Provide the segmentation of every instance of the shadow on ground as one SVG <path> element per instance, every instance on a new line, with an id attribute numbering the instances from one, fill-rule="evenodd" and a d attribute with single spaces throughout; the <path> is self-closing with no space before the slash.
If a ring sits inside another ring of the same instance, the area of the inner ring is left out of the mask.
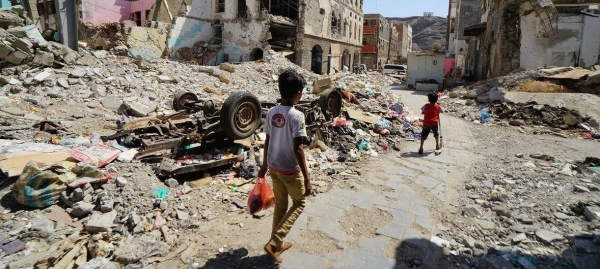
<path id="1" fill-rule="evenodd" d="M 418 147 L 417 150 L 409 152 L 401 153 L 401 157 L 406 158 L 421 158 L 426 157 L 432 154 L 436 154 L 434 150 L 429 151 L 425 150 L 422 155 L 418 153 Z"/>
<path id="2" fill-rule="evenodd" d="M 275 261 L 267 255 L 256 256 L 252 257 L 248 256 L 248 250 L 244 248 L 241 248 L 233 251 L 233 255 L 229 255 L 229 253 L 224 253 L 220 254 L 216 257 L 208 260 L 205 265 L 199 268 L 206 269 L 277 269 L 281 267 Z"/>
<path id="3" fill-rule="evenodd" d="M 466 250 L 461 253 L 450 254 L 450 256 L 444 255 L 444 248 L 437 245 L 426 239 L 416 238 L 412 238 L 404 240 L 396 247 L 395 257 L 396 263 L 393 269 L 406 269 L 410 268 L 429 269 L 444 269 L 448 268 L 469 269 L 515 269 L 519 268 L 530 269 L 584 269 L 599 268 L 600 258 L 600 245 L 593 243 L 598 241 L 600 235 L 596 235 L 596 241 L 593 236 L 587 235 L 579 235 L 571 239 L 575 247 L 570 248 L 559 255 L 529 255 L 521 251 L 511 251 L 511 247 L 507 247 L 503 250 L 494 249 L 490 249 L 482 255 L 474 256 L 466 253 L 473 250 Z"/>

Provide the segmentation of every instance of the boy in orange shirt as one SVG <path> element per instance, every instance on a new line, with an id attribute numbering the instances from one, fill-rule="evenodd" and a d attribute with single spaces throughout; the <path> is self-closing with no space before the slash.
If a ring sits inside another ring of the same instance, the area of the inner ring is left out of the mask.
<path id="1" fill-rule="evenodd" d="M 424 115 L 423 126 L 422 130 L 420 147 L 418 153 L 423 155 L 423 146 L 424 142 L 427 138 L 430 132 L 434 132 L 433 133 L 436 143 L 436 150 L 440 150 L 438 126 L 439 122 L 439 114 L 444 113 L 444 109 L 437 103 L 439 97 L 434 93 L 428 94 L 428 99 L 429 103 L 425 105 L 421 108 L 422 112 Z"/>

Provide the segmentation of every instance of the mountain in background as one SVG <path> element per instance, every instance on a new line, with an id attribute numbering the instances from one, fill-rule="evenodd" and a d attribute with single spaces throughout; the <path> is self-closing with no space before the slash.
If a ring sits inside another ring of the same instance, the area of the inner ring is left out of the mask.
<path id="1" fill-rule="evenodd" d="M 402 18 L 394 17 L 385 18 L 393 24 L 398 23 L 402 23 L 410 25 L 413 30 L 413 51 L 426 50 L 431 50 L 433 42 L 439 42 L 445 49 L 447 25 L 447 19 L 442 17 L 433 16 L 429 17 L 419 16 L 415 16 L 411 17 Z"/>

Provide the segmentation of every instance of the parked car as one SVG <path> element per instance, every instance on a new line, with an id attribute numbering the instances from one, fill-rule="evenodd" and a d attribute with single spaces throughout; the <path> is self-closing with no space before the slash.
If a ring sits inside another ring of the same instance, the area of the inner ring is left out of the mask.
<path id="1" fill-rule="evenodd" d="M 406 73 L 406 65 L 402 65 L 386 64 L 383 69 L 382 73 L 384 74 L 401 75 L 405 75 Z"/>

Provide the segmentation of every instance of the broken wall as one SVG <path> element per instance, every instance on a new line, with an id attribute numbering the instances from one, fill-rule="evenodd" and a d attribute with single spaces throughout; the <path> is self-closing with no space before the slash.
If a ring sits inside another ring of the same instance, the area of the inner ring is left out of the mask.
<path id="1" fill-rule="evenodd" d="M 144 60 L 148 60 L 161 57 L 164 53 L 167 46 L 167 37 L 168 31 L 163 28 L 132 27 L 129 37 L 127 39 L 127 44 L 129 47 L 129 56 L 136 58 L 140 58 Z"/>
<path id="2" fill-rule="evenodd" d="M 190 4 L 192 0 L 157 0 L 150 12 L 148 20 L 160 22 L 165 23 L 173 23 L 174 18 L 170 18 L 169 11 L 173 17 L 177 16 L 180 13 L 186 13 Z"/>
<path id="3" fill-rule="evenodd" d="M 180 49 L 185 48 L 193 48 L 196 43 L 201 41 L 208 42 L 216 35 L 216 27 L 211 26 L 211 22 L 182 17 L 177 17 L 170 31 L 167 44 L 171 57 L 175 57 L 175 53 Z"/>
<path id="4" fill-rule="evenodd" d="M 190 6 L 185 13 L 187 17 L 203 20 L 232 20 L 242 18 L 243 10 L 248 15 L 246 18 L 259 18 L 259 7 L 256 0 L 242 0 L 246 3 L 244 7 L 238 6 L 239 0 L 224 0 L 225 2 L 224 11 L 220 13 L 216 5 L 216 0 L 192 0 Z"/>
<path id="5" fill-rule="evenodd" d="M 548 36 L 538 17 L 532 12 L 521 17 L 521 29 L 522 33 L 520 66 L 529 69 L 534 69 L 549 66 L 578 66 L 587 68 L 593 66 L 598 60 L 600 45 L 600 18 L 591 16 L 587 16 L 580 14 L 560 14 L 560 20 L 553 25 L 555 29 L 552 35 Z"/>
<path id="6" fill-rule="evenodd" d="M 223 31 L 223 52 L 229 60 L 231 62 L 238 62 L 249 61 L 251 52 L 255 49 L 263 49 L 263 46 L 266 42 L 269 26 L 263 22 L 256 21 L 242 23 L 230 22 L 224 24 Z"/>
<path id="7" fill-rule="evenodd" d="M 358 1 L 352 1 L 345 3 L 347 1 L 323 0 L 306 0 L 304 16 L 304 34 L 325 38 L 332 39 L 339 42 L 349 43 L 358 46 L 362 45 L 362 30 L 363 20 L 362 9 L 360 9 Z"/>
<path id="8" fill-rule="evenodd" d="M 600 59 L 600 17 L 596 17 L 587 15 L 583 15 L 583 26 L 581 50 L 579 60 L 579 66 L 583 67 L 588 68 L 596 64 Z"/>
<path id="9" fill-rule="evenodd" d="M 127 0 L 87 0 L 81 2 L 82 22 L 89 22 L 95 24 L 114 22 L 120 22 L 129 19 L 131 11 L 131 2 Z"/>

